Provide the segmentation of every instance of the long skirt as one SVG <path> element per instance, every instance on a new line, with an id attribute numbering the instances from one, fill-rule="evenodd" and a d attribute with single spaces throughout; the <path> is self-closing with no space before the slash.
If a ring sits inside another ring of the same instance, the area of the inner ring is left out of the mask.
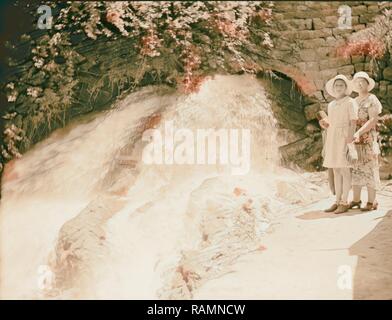
<path id="1" fill-rule="evenodd" d="M 365 186 L 370 187 L 375 189 L 379 189 L 380 185 L 379 166 L 378 155 L 374 151 L 372 143 L 368 143 L 364 144 L 356 144 L 356 148 L 358 153 L 358 161 L 353 165 L 352 172 L 352 185 L 359 186 Z"/>

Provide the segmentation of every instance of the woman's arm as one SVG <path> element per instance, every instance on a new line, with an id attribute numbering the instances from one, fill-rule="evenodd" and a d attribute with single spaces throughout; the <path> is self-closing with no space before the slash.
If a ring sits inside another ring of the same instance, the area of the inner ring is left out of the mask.
<path id="1" fill-rule="evenodd" d="M 349 109 L 349 120 L 350 118 L 349 130 L 348 134 L 347 143 L 352 143 L 354 139 L 354 134 L 355 134 L 358 117 L 358 111 L 359 107 L 356 101 L 353 98 L 352 103 Z"/>
<path id="2" fill-rule="evenodd" d="M 359 137 L 365 133 L 376 127 L 377 122 L 379 117 L 378 116 L 378 111 L 375 107 L 371 106 L 373 107 L 369 107 L 369 120 L 359 129 L 355 132 L 354 137 L 355 140 L 359 140 Z"/>
<path id="3" fill-rule="evenodd" d="M 324 113 L 326 112 L 320 111 L 319 114 L 324 114 L 324 116 L 323 118 L 319 120 L 319 124 L 321 128 L 326 129 L 329 127 L 328 116 L 328 115 Z M 327 107 L 327 113 L 330 114 L 330 106 L 332 102 L 330 102 Z"/>
<path id="4" fill-rule="evenodd" d="M 354 141 L 355 137 L 355 133 L 357 120 L 351 120 L 350 123 L 348 137 L 347 139 L 347 143 L 352 143 Z"/>

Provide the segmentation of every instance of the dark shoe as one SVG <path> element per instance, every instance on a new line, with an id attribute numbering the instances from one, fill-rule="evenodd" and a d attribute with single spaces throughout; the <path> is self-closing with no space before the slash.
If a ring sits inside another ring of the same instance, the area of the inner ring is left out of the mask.
<path id="1" fill-rule="evenodd" d="M 359 202 L 353 201 L 351 201 L 349 205 L 349 209 L 354 209 L 356 208 L 361 209 L 361 200 L 357 201 Z"/>
<path id="2" fill-rule="evenodd" d="M 324 212 L 334 212 L 338 207 L 339 206 L 335 203 L 329 208 L 324 210 Z"/>
<path id="3" fill-rule="evenodd" d="M 378 204 L 376 201 L 372 203 L 368 202 L 367 203 L 365 207 L 361 208 L 361 211 L 365 211 L 363 212 L 368 211 L 377 210 L 378 206 Z"/>
<path id="4" fill-rule="evenodd" d="M 346 205 L 340 204 L 339 205 L 337 208 L 334 212 L 335 214 L 339 214 L 347 212 L 349 210 L 350 206 L 349 204 Z"/>

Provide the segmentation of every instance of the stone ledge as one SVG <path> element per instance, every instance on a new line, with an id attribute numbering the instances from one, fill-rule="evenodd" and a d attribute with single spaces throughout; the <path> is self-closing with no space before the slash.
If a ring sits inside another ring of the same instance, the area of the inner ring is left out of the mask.
<path id="1" fill-rule="evenodd" d="M 304 111 L 306 120 L 309 121 L 313 120 L 317 118 L 317 112 L 320 111 L 320 107 L 319 103 L 313 103 L 315 104 L 311 104 L 304 107 Z"/>
<path id="2" fill-rule="evenodd" d="M 301 42 L 301 47 L 304 49 L 308 49 L 320 47 L 324 47 L 328 46 L 326 40 L 323 38 L 316 38 L 314 39 L 310 39 Z"/>
<path id="3" fill-rule="evenodd" d="M 331 58 L 323 60 L 322 59 L 319 63 L 320 69 L 321 70 L 340 67 L 344 66 L 349 65 L 351 64 L 351 60 L 348 56 L 347 58 L 341 57 L 337 57 L 335 58 Z"/>
<path id="4" fill-rule="evenodd" d="M 319 38 L 323 38 L 325 37 L 332 36 L 332 30 L 327 28 L 323 28 L 325 29 L 315 30 L 305 30 L 301 32 L 298 33 L 298 38 L 304 40 Z"/>
<path id="5" fill-rule="evenodd" d="M 312 19 L 287 19 L 283 20 L 279 20 L 276 22 L 276 26 L 278 30 L 311 30 L 312 28 Z"/>
<path id="6" fill-rule="evenodd" d="M 356 6 L 352 7 L 352 14 L 353 16 L 356 15 L 364 14 L 368 12 L 368 9 L 366 5 L 358 5 L 360 6 Z"/>

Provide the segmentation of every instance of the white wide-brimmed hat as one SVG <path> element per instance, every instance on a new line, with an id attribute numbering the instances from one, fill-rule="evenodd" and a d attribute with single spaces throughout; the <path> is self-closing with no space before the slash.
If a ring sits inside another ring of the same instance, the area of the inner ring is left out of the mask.
<path id="1" fill-rule="evenodd" d="M 336 95 L 333 88 L 334 82 L 339 79 L 344 81 L 345 82 L 347 87 L 346 92 L 347 95 L 350 95 L 352 92 L 352 84 L 351 82 L 346 76 L 342 75 L 338 75 L 333 78 L 327 81 L 325 88 L 328 94 L 332 96 L 332 97 L 336 97 Z"/>
<path id="2" fill-rule="evenodd" d="M 369 84 L 368 89 L 368 91 L 371 91 L 375 86 L 375 82 L 366 72 L 362 71 L 358 72 L 353 76 L 352 84 L 353 82 L 353 91 L 358 92 L 359 92 L 359 90 L 356 79 L 357 80 L 363 78 L 367 80 Z"/>

